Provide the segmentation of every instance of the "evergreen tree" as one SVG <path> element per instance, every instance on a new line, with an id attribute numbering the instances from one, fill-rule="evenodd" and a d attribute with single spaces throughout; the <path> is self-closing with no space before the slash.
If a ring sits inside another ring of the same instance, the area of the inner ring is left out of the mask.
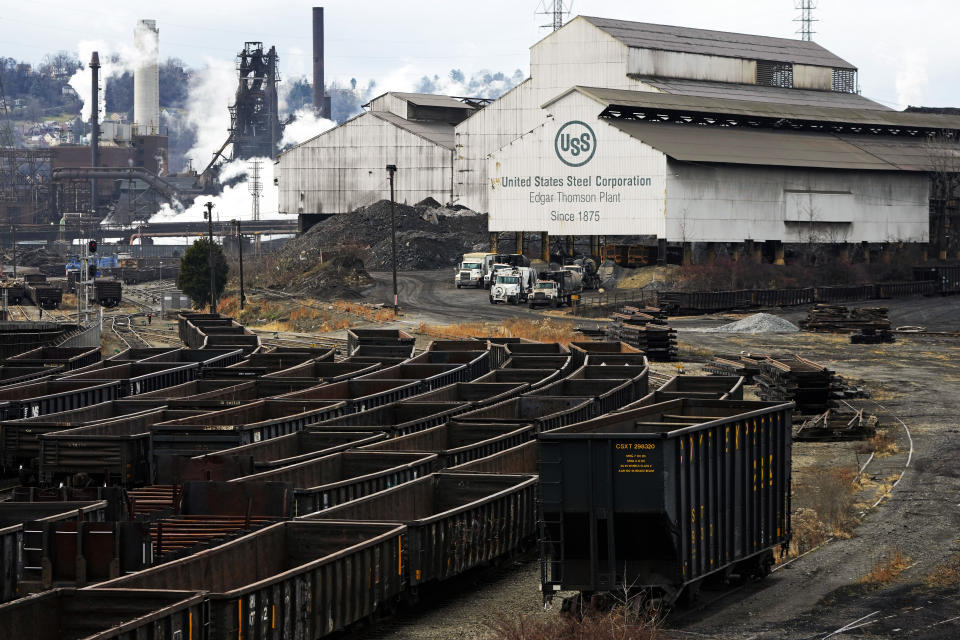
<path id="1" fill-rule="evenodd" d="M 195 308 L 200 309 L 209 304 L 210 283 L 208 249 L 209 241 L 205 238 L 196 240 L 186 251 L 181 261 L 176 286 L 193 300 Z M 222 296 L 229 272 L 229 268 L 222 249 L 218 244 L 214 243 L 213 247 L 216 295 L 218 299 Z"/>

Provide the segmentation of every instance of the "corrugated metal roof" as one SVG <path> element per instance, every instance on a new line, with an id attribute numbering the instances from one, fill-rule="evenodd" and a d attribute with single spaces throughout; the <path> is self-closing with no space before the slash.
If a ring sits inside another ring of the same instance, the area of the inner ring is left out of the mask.
<path id="1" fill-rule="evenodd" d="M 390 92 L 391 94 L 418 106 L 445 107 L 443 108 L 473 109 L 473 107 L 449 96 L 443 95 L 418 93 L 396 92 Z"/>
<path id="2" fill-rule="evenodd" d="M 631 77 L 671 94 L 777 103 L 821 107 L 891 110 L 892 109 L 858 94 L 820 90 L 788 88 L 694 80 L 654 78 L 630 74 Z"/>
<path id="3" fill-rule="evenodd" d="M 789 62 L 812 65 L 852 69 L 856 67 L 817 44 L 809 41 L 653 24 L 595 17 L 580 16 L 630 47 L 749 59 Z"/>
<path id="4" fill-rule="evenodd" d="M 613 120 L 609 120 L 610 125 L 677 160 L 695 162 L 844 169 L 900 171 L 929 171 L 931 162 L 931 147 L 925 140 L 915 138 L 838 136 L 826 133 L 794 132 Z M 942 151 L 960 158 L 960 147 Z"/>
<path id="5" fill-rule="evenodd" d="M 446 123 L 431 121 L 411 121 L 389 112 L 371 112 L 366 113 L 388 122 L 438 145 L 453 150 L 455 143 L 454 126 Z"/>
<path id="6" fill-rule="evenodd" d="M 856 109 L 790 104 L 708 97 L 589 87 L 575 87 L 547 102 L 544 107 L 573 91 L 581 92 L 607 107 L 616 106 L 627 109 L 659 109 L 695 113 L 830 123 L 842 123 L 861 126 L 873 125 L 882 127 L 907 128 L 960 129 L 960 117 L 932 114 L 925 114 L 875 109 Z"/>

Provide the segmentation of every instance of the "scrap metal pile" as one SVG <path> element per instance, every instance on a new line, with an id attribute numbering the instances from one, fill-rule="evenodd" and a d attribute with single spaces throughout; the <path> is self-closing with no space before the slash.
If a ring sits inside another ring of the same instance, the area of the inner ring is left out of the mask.
<path id="1" fill-rule="evenodd" d="M 658 308 L 652 307 L 641 308 L 626 306 L 610 317 L 613 321 L 606 329 L 607 340 L 620 341 L 642 350 L 654 361 L 676 361 L 678 357 L 676 330 L 669 327 L 666 322 L 666 314 Z"/>
<path id="2" fill-rule="evenodd" d="M 891 326 L 888 316 L 888 309 L 884 307 L 866 308 L 855 308 L 849 309 L 843 305 L 823 304 L 816 304 L 809 310 L 806 320 L 800 322 L 800 326 L 808 331 L 825 332 L 858 332 L 851 336 L 851 342 L 858 344 L 873 344 L 894 342 L 894 338 L 890 331 Z"/>
<path id="3" fill-rule="evenodd" d="M 182 341 L 197 348 L 129 349 L 103 361 L 99 349 L 47 347 L 4 360 L 0 392 L 0 463 L 8 476 L 21 476 L 14 501 L 0 502 L 0 602 L 0 637 L 15 637 L 25 621 L 41 614 L 53 622 L 32 637 L 90 636 L 122 624 L 126 634 L 145 632 L 199 640 L 284 635 L 315 638 L 335 633 L 467 571 L 513 553 L 540 535 L 545 585 L 602 590 L 602 584 L 575 586 L 560 571 L 563 558 L 598 557 L 584 549 L 559 548 L 582 537 L 557 538 L 557 512 L 537 513 L 538 473 L 553 473 L 564 465 L 536 464 L 543 435 L 606 421 L 687 432 L 705 420 L 745 431 L 763 414 L 764 443 L 788 448 L 789 403 L 743 402 L 743 377 L 674 377 L 651 391 L 646 353 L 621 342 L 575 342 L 568 346 L 505 338 L 435 341 L 418 353 L 413 337 L 401 331 L 354 329 L 339 348 L 264 348 L 257 336 L 231 319 L 214 314 L 182 314 L 178 322 Z M 753 546 L 723 563 L 733 572 L 761 575 L 773 548 L 790 536 L 782 513 L 763 530 L 779 530 L 777 538 L 739 535 Z M 685 587 L 684 579 L 669 579 L 658 588 L 668 603 Z M 744 441 L 743 461 L 768 455 Z M 618 427 L 617 442 L 631 437 Z M 776 495 L 790 486 L 778 481 Z M 628 470 L 642 464 L 631 457 Z"/>

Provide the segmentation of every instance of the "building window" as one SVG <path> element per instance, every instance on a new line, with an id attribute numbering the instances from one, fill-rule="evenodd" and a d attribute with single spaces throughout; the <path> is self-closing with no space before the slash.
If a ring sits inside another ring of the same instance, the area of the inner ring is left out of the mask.
<path id="1" fill-rule="evenodd" d="M 757 60 L 756 82 L 758 85 L 789 88 L 793 88 L 793 67 L 792 63 L 785 63 Z"/>
<path id="2" fill-rule="evenodd" d="M 832 90 L 838 92 L 857 93 L 856 82 L 856 70 L 850 69 L 834 68 L 832 76 Z"/>

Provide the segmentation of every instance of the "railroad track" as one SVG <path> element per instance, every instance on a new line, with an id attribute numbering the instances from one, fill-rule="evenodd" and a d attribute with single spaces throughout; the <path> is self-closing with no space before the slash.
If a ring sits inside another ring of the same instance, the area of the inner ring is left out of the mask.
<path id="1" fill-rule="evenodd" d="M 111 320 L 111 331 L 129 348 L 150 347 L 153 346 L 135 330 L 132 325 L 132 321 L 130 316 L 114 315 Z"/>

